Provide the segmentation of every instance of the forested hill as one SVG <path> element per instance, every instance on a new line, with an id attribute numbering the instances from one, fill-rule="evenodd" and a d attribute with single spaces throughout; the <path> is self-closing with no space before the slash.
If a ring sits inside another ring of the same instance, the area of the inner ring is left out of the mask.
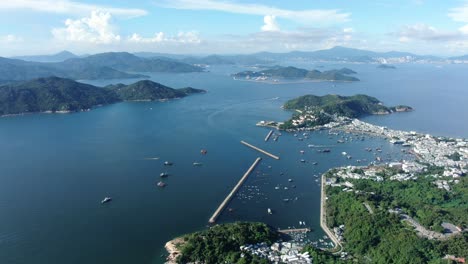
<path id="1" fill-rule="evenodd" d="M 136 100 L 153 100 L 168 99 L 182 97 L 195 93 L 201 93 L 206 91 L 192 88 L 175 89 L 150 81 L 140 81 L 133 84 L 127 85 L 120 84 L 103 88 L 78 82 L 68 79 L 56 77 L 47 77 L 8 85 L 0 86 L 0 116 L 3 115 L 40 112 L 69 112 L 87 110 L 95 106 L 109 104 L 121 101 Z"/>
<path id="2" fill-rule="evenodd" d="M 399 111 L 399 112 L 412 110 L 411 107 L 402 105 L 394 107 L 388 107 L 383 105 L 377 98 L 360 94 L 358 95 L 349 96 L 329 95 L 321 96 L 309 95 L 302 96 L 288 101 L 284 104 L 284 109 L 311 110 L 322 110 L 329 114 L 336 114 L 340 116 L 344 116 L 354 118 L 364 115 L 375 114 L 388 114 L 392 112 Z"/>
<path id="3" fill-rule="evenodd" d="M 269 69 L 264 70 L 256 72 L 257 71 L 245 71 L 234 74 L 233 77 L 238 78 L 242 78 L 249 79 L 261 77 L 269 77 L 291 79 L 306 79 L 315 80 L 338 81 L 359 81 L 359 79 L 348 75 L 357 73 L 350 69 L 346 68 L 330 70 L 322 72 L 318 70 L 308 70 L 294 67 L 290 66 L 286 67 L 276 66 Z"/>

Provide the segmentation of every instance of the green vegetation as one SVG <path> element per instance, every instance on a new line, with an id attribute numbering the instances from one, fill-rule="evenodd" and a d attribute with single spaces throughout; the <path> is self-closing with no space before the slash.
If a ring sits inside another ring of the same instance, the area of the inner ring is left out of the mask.
<path id="1" fill-rule="evenodd" d="M 290 66 L 288 67 L 275 66 L 270 69 L 263 70 L 258 72 L 248 71 L 240 72 L 232 76 L 239 78 L 244 78 L 248 77 L 252 78 L 265 76 L 268 77 L 272 77 L 292 79 L 307 79 L 318 80 L 341 81 L 359 81 L 359 79 L 347 75 L 357 73 L 347 68 L 343 68 L 338 70 L 331 70 L 322 72 L 315 70 L 310 71 Z"/>
<path id="2" fill-rule="evenodd" d="M 366 114 L 385 113 L 390 113 L 389 108 L 383 106 L 379 100 L 373 97 L 365 95 L 344 96 L 334 95 L 317 96 L 313 95 L 306 95 L 287 101 L 284 105 L 284 109 L 312 110 L 313 109 L 322 110 L 330 114 L 337 114 L 340 116 L 344 116 L 352 118 Z"/>
<path id="3" fill-rule="evenodd" d="M 265 242 L 271 244 L 278 239 L 278 233 L 264 223 L 257 223 L 238 222 L 234 223 L 217 225 L 209 229 L 184 236 L 183 238 L 185 242 L 180 246 L 181 254 L 178 259 L 178 263 L 185 263 L 194 262 L 210 264 L 227 263 L 268 263 L 267 259 L 259 259 L 255 257 L 247 255 L 242 259 L 239 247 L 243 245 Z"/>
<path id="4" fill-rule="evenodd" d="M 460 179 L 460 183 L 453 185 L 453 190 L 449 192 L 439 189 L 432 183 L 435 179 L 431 176 L 435 172 L 440 172 L 438 166 L 418 175 L 418 181 L 389 181 L 377 182 L 370 180 L 350 180 L 354 185 L 355 190 L 359 190 L 358 195 L 354 192 L 343 192 L 340 187 L 327 187 L 327 222 L 330 227 L 345 225 L 344 242 L 345 251 L 349 252 L 356 258 L 358 263 L 441 263 L 441 258 L 448 254 L 464 257 L 468 256 L 468 237 L 466 233 L 452 237 L 445 241 L 428 240 L 417 236 L 413 228 L 402 222 L 398 215 L 387 211 L 389 209 L 400 208 L 405 213 L 411 216 L 424 226 L 435 231 L 441 231 L 440 224 L 445 221 L 464 227 L 468 226 L 468 204 L 468 179 L 464 177 Z M 363 205 L 364 201 L 373 208 L 374 214 L 370 214 Z M 396 172 L 384 171 L 385 178 Z"/>
<path id="5" fill-rule="evenodd" d="M 312 257 L 313 261 L 313 263 L 320 263 L 335 264 L 339 264 L 346 263 L 346 261 L 341 259 L 338 257 L 331 254 L 330 252 L 321 250 L 309 245 L 308 245 L 303 248 L 302 252 L 308 252 L 311 257 Z"/>
<path id="6" fill-rule="evenodd" d="M 460 161 L 462 156 L 460 153 L 456 152 L 455 152 L 452 154 L 447 156 L 448 158 L 453 160 L 454 161 Z"/>
<path id="7" fill-rule="evenodd" d="M 298 126 L 294 126 L 292 121 L 300 115 L 295 114 L 291 120 L 285 122 L 282 129 L 289 129 L 303 127 L 310 127 L 327 124 L 332 120 L 331 116 L 333 115 L 354 118 L 360 117 L 364 115 L 379 114 L 389 114 L 396 111 L 402 112 L 405 111 L 411 111 L 412 107 L 400 105 L 396 107 L 386 107 L 377 99 L 370 96 L 360 94 L 358 95 L 350 96 L 328 95 L 321 96 L 309 95 L 302 96 L 288 101 L 283 105 L 284 109 L 291 110 L 298 110 L 314 116 L 314 120 L 307 119 L 305 123 Z"/>
<path id="8" fill-rule="evenodd" d="M 0 115 L 41 112 L 49 111 L 53 112 L 62 111 L 68 112 L 86 110 L 98 105 L 110 104 L 124 100 L 152 100 L 167 99 L 186 96 L 190 94 L 205 92 L 202 90 L 191 88 L 173 89 L 157 83 L 147 80 L 128 85 L 119 84 L 101 88 L 67 79 L 55 77 L 42 78 L 15 84 L 0 86 Z"/>

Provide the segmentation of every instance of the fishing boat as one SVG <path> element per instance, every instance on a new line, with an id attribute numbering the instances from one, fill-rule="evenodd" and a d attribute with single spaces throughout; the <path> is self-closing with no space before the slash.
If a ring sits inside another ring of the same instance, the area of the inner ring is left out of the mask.
<path id="1" fill-rule="evenodd" d="M 307 161 L 305 159 L 301 159 L 300 162 L 305 163 Z"/>
<path id="2" fill-rule="evenodd" d="M 202 166 L 203 164 L 198 162 L 194 162 L 193 165 L 194 166 Z"/>
<path id="3" fill-rule="evenodd" d="M 161 181 L 160 180 L 157 184 L 158 187 L 162 187 L 162 188 L 166 186 L 167 184 Z"/>
<path id="4" fill-rule="evenodd" d="M 267 210 L 268 214 L 270 214 L 271 216 L 272 212 L 272 211 L 269 207 Z"/>
<path id="5" fill-rule="evenodd" d="M 292 179 L 288 179 L 289 183 L 290 182 L 294 181 Z"/>
<path id="6" fill-rule="evenodd" d="M 171 166 L 174 164 L 172 162 L 166 161 L 164 163 L 165 166 Z"/>
<path id="7" fill-rule="evenodd" d="M 207 150 L 205 149 L 203 149 L 200 151 L 202 155 L 206 155 L 207 154 Z"/>
<path id="8" fill-rule="evenodd" d="M 160 177 L 165 178 L 163 177 L 167 177 L 170 175 L 166 172 L 162 172 L 160 175 Z"/>
<path id="9" fill-rule="evenodd" d="M 101 202 L 101 204 L 107 203 L 113 200 L 112 199 L 111 197 L 105 197 Z"/>

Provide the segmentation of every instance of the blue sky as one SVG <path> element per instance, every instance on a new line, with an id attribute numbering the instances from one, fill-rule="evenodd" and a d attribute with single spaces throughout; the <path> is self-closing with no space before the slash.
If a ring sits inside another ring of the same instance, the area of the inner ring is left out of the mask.
<path id="1" fill-rule="evenodd" d="M 330 48 L 337 45 L 381 51 L 395 50 L 446 56 L 468 54 L 468 1 L 460 0 L 443 1 L 435 0 L 379 0 L 373 1 L 355 0 L 351 1 L 339 0 L 250 1 L 244 0 L 144 0 L 139 1 L 121 0 L 16 0 L 0 2 L 0 56 L 52 53 L 65 49 L 79 54 L 109 51 L 140 51 L 205 54 L 214 53 L 249 53 L 261 51 L 284 52 L 295 50 L 314 50 Z"/>

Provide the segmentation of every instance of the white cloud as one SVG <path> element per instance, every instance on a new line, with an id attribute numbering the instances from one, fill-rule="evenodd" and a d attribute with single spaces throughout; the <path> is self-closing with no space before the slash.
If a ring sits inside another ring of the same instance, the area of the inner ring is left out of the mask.
<path id="1" fill-rule="evenodd" d="M 114 32 L 114 28 L 111 24 L 111 14 L 107 12 L 96 11 L 92 11 L 91 16 L 75 20 L 71 19 L 66 19 L 64 28 L 54 28 L 52 31 L 54 38 L 63 42 L 77 42 L 99 44 L 108 44 L 120 41 L 121 37 Z"/>
<path id="2" fill-rule="evenodd" d="M 468 3 L 465 3 L 463 6 L 455 8 L 450 9 L 450 11 L 448 15 L 450 17 L 455 21 L 460 22 L 468 23 Z"/>
<path id="3" fill-rule="evenodd" d="M 456 31 L 448 31 L 440 30 L 432 26 L 425 24 L 415 24 L 413 25 L 407 25 L 401 28 L 397 34 L 401 42 L 408 42 L 411 40 L 435 41 L 448 41 L 460 38 L 461 36 L 460 32 Z"/>
<path id="4" fill-rule="evenodd" d="M 173 43 L 178 43 L 197 44 L 202 43 L 198 33 L 194 31 L 190 31 L 188 32 L 180 32 L 174 36 L 168 36 L 163 32 L 156 33 L 153 37 L 146 38 L 136 33 L 135 33 L 128 38 L 128 41 L 132 43 L 168 43 L 166 42 Z"/>
<path id="5" fill-rule="evenodd" d="M 6 44 L 21 42 L 23 41 L 23 39 L 17 36 L 12 34 L 7 34 L 9 35 L 0 36 L 0 42 Z"/>
<path id="6" fill-rule="evenodd" d="M 135 17 L 147 15 L 147 11 L 142 9 L 128 8 L 119 8 L 97 5 L 81 3 L 67 0 L 0 0 L 0 11 L 7 11 L 11 9 L 22 9 L 31 10 L 39 12 L 43 12 L 65 14 L 82 16 L 86 15 L 95 10 L 99 10 L 110 13 L 115 16 L 128 17 Z"/>
<path id="7" fill-rule="evenodd" d="M 268 16 L 264 16 L 264 24 L 261 29 L 263 31 L 278 31 L 280 30 L 278 25 L 276 21 L 276 17 L 272 15 L 266 15 Z"/>
<path id="8" fill-rule="evenodd" d="M 292 10 L 284 9 L 258 4 L 248 4 L 224 1 L 206 0 L 162 0 L 161 3 L 156 3 L 156 5 L 168 8 L 195 10 L 210 10 L 241 14 L 258 15 L 262 16 L 269 15 L 296 21 L 303 23 L 325 24 L 338 23 L 349 21 L 351 14 L 349 13 L 344 13 L 336 9 L 319 9 L 297 10 Z"/>
<path id="9" fill-rule="evenodd" d="M 354 29 L 349 27 L 350 28 L 344 28 L 343 31 L 345 33 L 353 33 L 354 31 Z"/>

